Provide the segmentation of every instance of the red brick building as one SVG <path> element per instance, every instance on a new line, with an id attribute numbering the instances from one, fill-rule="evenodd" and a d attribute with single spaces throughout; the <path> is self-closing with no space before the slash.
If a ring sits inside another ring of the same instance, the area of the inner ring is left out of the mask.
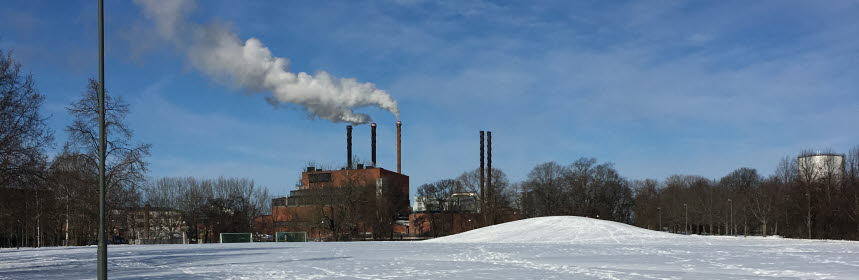
<path id="1" fill-rule="evenodd" d="M 371 168 L 328 170 L 318 170 L 310 166 L 307 171 L 302 173 L 301 183 L 288 196 L 272 200 L 272 219 L 273 232 L 307 232 L 310 239 L 317 239 L 374 238 L 379 239 L 406 234 L 406 228 L 399 221 L 409 216 L 409 177 L 405 175 L 381 168 Z"/>

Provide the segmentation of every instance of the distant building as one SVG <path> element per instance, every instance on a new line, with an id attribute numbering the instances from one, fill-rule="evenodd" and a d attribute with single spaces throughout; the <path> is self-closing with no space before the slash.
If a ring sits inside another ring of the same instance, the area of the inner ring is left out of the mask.
<path id="1" fill-rule="evenodd" d="M 410 236 L 438 236 L 458 233 L 474 229 L 480 226 L 480 209 L 479 194 L 471 192 L 452 193 L 449 197 L 433 197 L 419 196 L 415 198 L 413 209 L 413 213 L 409 216 Z"/>
<path id="2" fill-rule="evenodd" d="M 187 232 L 187 227 L 183 219 L 182 213 L 178 210 L 170 208 L 153 207 L 147 206 L 140 208 L 121 210 L 113 210 L 112 213 L 115 225 L 113 238 L 115 243 L 144 244 L 184 244 L 188 243 Z"/>
<path id="3" fill-rule="evenodd" d="M 449 197 L 438 198 L 434 198 L 423 196 L 416 196 L 413 207 L 413 213 L 432 212 L 444 212 L 467 213 L 480 213 L 479 195 L 477 193 L 469 192 L 452 193 Z"/>
<path id="4" fill-rule="evenodd" d="M 449 211 L 460 213 L 479 213 L 480 211 L 479 195 L 477 193 L 469 192 L 467 193 L 456 193 L 452 194 L 447 204 L 445 209 Z"/>

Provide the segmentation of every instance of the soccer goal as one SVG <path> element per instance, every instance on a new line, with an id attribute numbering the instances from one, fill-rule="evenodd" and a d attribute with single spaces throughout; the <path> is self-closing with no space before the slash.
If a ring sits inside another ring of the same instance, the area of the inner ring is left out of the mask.
<path id="1" fill-rule="evenodd" d="M 253 241 L 252 234 L 250 233 L 221 233 L 220 236 L 220 243 L 252 243 Z"/>
<path id="2" fill-rule="evenodd" d="M 307 233 L 305 232 L 276 232 L 275 238 L 275 242 L 307 242 Z"/>

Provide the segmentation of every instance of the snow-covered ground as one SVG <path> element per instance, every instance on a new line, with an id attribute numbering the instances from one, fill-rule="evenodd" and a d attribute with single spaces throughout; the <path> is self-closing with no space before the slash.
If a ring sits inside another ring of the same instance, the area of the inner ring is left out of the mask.
<path id="1" fill-rule="evenodd" d="M 109 276 L 114 279 L 349 279 L 859 279 L 859 242 L 837 241 L 811 241 L 774 238 L 685 236 L 651 231 L 616 223 L 577 217 L 545 217 L 519 221 L 480 229 L 458 235 L 420 242 L 277 243 L 109 246 Z M 95 274 L 95 246 L 74 248 L 0 249 L 0 279 L 92 279 Z"/>

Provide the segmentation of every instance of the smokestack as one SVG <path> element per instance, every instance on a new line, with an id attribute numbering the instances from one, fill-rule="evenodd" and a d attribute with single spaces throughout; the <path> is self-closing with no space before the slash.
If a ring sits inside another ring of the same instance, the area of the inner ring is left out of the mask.
<path id="1" fill-rule="evenodd" d="M 371 126 L 371 155 L 372 165 L 373 167 L 377 167 L 376 146 L 376 123 L 372 123 Z"/>
<path id="2" fill-rule="evenodd" d="M 485 132 L 481 130 L 479 133 L 480 137 L 480 160 L 479 171 L 480 173 L 479 178 L 479 182 L 480 196 L 481 204 L 485 202 L 485 192 L 484 185 L 485 181 L 484 158 L 485 158 L 484 153 L 484 134 Z M 483 211 L 483 209 L 480 210 Z"/>
<path id="3" fill-rule="evenodd" d="M 397 173 L 398 173 L 402 174 L 401 163 L 401 128 L 402 124 L 401 121 L 397 121 L 396 124 L 396 142 L 397 148 L 396 146 L 397 152 Z"/>
<path id="4" fill-rule="evenodd" d="M 492 185 L 492 140 L 491 131 L 486 131 L 487 139 L 487 184 L 486 188 L 488 192 L 488 197 L 490 208 L 494 210 L 494 188 Z M 490 222 L 494 224 L 494 216 L 492 216 Z"/>
<path id="5" fill-rule="evenodd" d="M 347 164 L 346 169 L 352 169 L 352 125 L 347 125 Z"/>

